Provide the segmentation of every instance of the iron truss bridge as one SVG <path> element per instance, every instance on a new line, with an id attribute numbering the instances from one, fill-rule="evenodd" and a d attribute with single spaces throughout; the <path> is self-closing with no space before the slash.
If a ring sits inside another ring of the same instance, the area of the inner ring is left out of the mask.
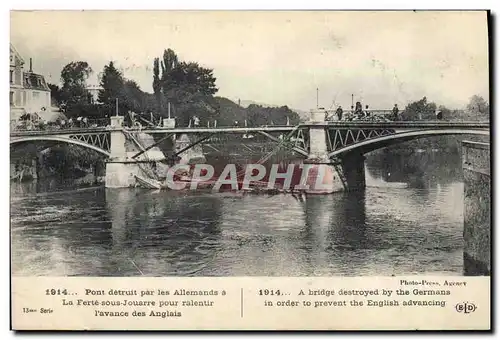
<path id="1" fill-rule="evenodd" d="M 212 128 L 115 128 L 106 127 L 79 128 L 52 130 L 37 130 L 11 131 L 10 140 L 11 145 L 16 143 L 49 141 L 74 144 L 89 148 L 109 157 L 111 146 L 111 131 L 121 131 L 125 134 L 141 132 L 155 136 L 155 140 L 162 140 L 177 135 L 185 134 L 195 139 L 175 154 L 181 153 L 198 144 L 220 142 L 224 140 L 223 135 L 232 135 L 243 144 L 245 140 L 269 140 L 282 145 L 299 154 L 307 157 L 309 153 L 309 129 L 324 130 L 326 135 L 328 155 L 331 158 L 353 151 L 364 153 L 390 145 L 414 139 L 436 136 L 449 135 L 489 135 L 490 127 L 489 122 L 408 121 L 386 122 L 346 121 L 306 123 L 295 126 L 228 127 Z M 147 146 L 148 150 L 160 142 Z"/>

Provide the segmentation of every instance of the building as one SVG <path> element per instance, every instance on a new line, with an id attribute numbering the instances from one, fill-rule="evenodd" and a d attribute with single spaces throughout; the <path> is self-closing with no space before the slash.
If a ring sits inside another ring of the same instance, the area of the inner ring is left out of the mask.
<path id="1" fill-rule="evenodd" d="M 86 88 L 86 89 L 91 96 L 90 99 L 92 104 L 96 104 L 98 103 L 98 99 L 99 91 L 104 90 L 102 89 L 104 88 L 99 85 L 88 85 Z"/>
<path id="2" fill-rule="evenodd" d="M 32 65 L 32 59 L 29 60 L 29 69 L 25 70 L 25 62 L 12 44 L 10 44 L 10 102 L 11 120 L 17 120 L 23 113 L 35 113 L 51 111 L 51 92 L 45 80 L 44 76 L 33 72 Z"/>

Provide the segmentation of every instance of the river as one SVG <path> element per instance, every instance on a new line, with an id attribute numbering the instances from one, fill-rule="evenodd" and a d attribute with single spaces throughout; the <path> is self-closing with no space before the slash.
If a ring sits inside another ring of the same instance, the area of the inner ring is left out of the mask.
<path id="1" fill-rule="evenodd" d="M 450 174 L 449 168 L 458 164 L 443 161 L 438 170 L 443 176 L 402 175 L 393 173 L 392 177 L 409 184 L 407 188 L 385 181 L 392 176 L 385 167 L 367 165 L 367 187 L 364 192 L 335 194 L 326 196 L 309 196 L 304 204 L 289 195 L 262 196 L 227 193 L 179 192 L 168 191 L 154 192 L 143 189 L 106 189 L 102 187 L 81 188 L 72 183 L 45 182 L 11 183 L 11 271 L 16 276 L 341 276 L 425 274 L 446 275 L 463 275 L 463 183 L 457 174 Z"/>

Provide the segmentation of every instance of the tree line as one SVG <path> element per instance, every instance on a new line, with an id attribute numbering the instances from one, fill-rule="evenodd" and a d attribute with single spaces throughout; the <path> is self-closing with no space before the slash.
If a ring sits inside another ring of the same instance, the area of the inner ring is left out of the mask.
<path id="1" fill-rule="evenodd" d="M 408 159 L 416 155 L 417 162 L 422 157 L 419 152 L 445 152 L 449 156 L 458 159 L 461 152 L 461 141 L 465 139 L 475 141 L 488 142 L 488 137 L 471 135 L 466 137 L 458 135 L 445 136 L 427 137 L 406 142 L 371 152 L 368 158 L 379 159 L 388 159 L 402 157 L 409 157 Z M 436 120 L 436 112 L 442 112 L 442 120 L 449 121 L 489 121 L 490 117 L 490 107 L 488 102 L 480 96 L 475 95 L 470 98 L 465 110 L 453 110 L 441 105 L 440 106 L 424 97 L 420 100 L 409 103 L 405 108 L 403 113 L 401 119 L 406 121 L 429 120 Z M 420 169 L 420 165 L 416 164 L 414 169 Z"/>
<path id="2" fill-rule="evenodd" d="M 212 122 L 217 120 L 219 125 L 226 125 L 245 120 L 251 126 L 284 122 L 288 121 L 297 123 L 300 115 L 286 107 L 270 108 L 254 105 L 246 109 L 242 108 L 235 110 L 233 103 L 224 98 L 215 96 L 218 91 L 213 69 L 203 67 L 195 62 L 182 61 L 172 49 L 166 49 L 161 57 L 154 58 L 152 80 L 153 93 L 148 93 L 142 90 L 134 80 L 127 79 L 112 61 L 105 65 L 100 80 L 100 88 L 97 103 L 92 102 L 92 97 L 87 89 L 87 80 L 94 71 L 86 61 L 75 61 L 66 65 L 61 72 L 61 87 L 49 83 L 53 102 L 62 108 L 68 118 L 78 117 L 103 118 L 113 115 L 117 109 L 116 104 L 118 99 L 118 110 L 122 115 L 130 111 L 137 113 L 146 113 L 148 118 L 152 116 L 157 120 L 168 116 L 175 117 L 177 126 L 187 126 L 194 116 L 198 117 L 202 122 Z M 236 111 L 242 113 L 235 116 Z"/>
<path id="3" fill-rule="evenodd" d="M 431 120 L 436 119 L 436 112 L 442 112 L 442 120 L 469 120 L 473 121 L 484 120 L 489 120 L 490 112 L 490 107 L 488 102 L 482 97 L 474 94 L 469 100 L 469 102 L 466 106 L 465 110 L 453 110 L 441 105 L 438 106 L 436 103 L 428 101 L 427 97 L 423 97 L 422 99 L 410 103 L 405 107 L 402 119 L 407 121 L 426 120 Z"/>

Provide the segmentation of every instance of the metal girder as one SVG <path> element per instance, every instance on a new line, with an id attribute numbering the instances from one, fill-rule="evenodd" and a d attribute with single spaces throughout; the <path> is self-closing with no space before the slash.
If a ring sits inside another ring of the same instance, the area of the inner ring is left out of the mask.
<path id="1" fill-rule="evenodd" d="M 343 153 L 358 149 L 358 148 L 364 152 L 368 152 L 388 145 L 420 138 L 435 136 L 465 134 L 483 135 L 488 136 L 490 131 L 469 129 L 449 129 L 445 130 L 441 129 L 434 129 L 418 130 L 399 132 L 385 128 L 384 130 L 372 131 L 367 135 L 371 137 L 344 145 L 340 145 L 328 153 L 329 158 L 341 155 Z"/>
<path id="2" fill-rule="evenodd" d="M 256 131 L 260 134 L 278 143 L 283 143 L 286 139 L 286 137 L 282 140 L 276 137 L 275 137 L 264 131 Z M 295 147 L 287 147 L 297 152 L 298 153 L 307 157 L 309 155 L 307 151 L 298 147 L 294 146 Z"/>
<path id="3" fill-rule="evenodd" d="M 165 136 L 166 137 L 161 138 L 158 142 L 156 142 L 137 153 L 133 156 L 132 155 L 132 159 L 134 159 L 138 157 L 146 152 L 169 138 L 170 138 L 175 134 L 170 133 Z"/>
<path id="4" fill-rule="evenodd" d="M 340 148 L 346 147 L 360 142 L 369 139 L 377 138 L 379 137 L 397 133 L 392 129 L 356 129 L 327 129 L 328 147 L 329 152 L 332 152 Z"/>
<path id="5" fill-rule="evenodd" d="M 110 151 L 110 134 L 106 132 L 101 133 L 95 133 L 79 134 L 69 135 L 68 138 L 80 141 L 99 148 L 106 151 Z"/>
<path id="6" fill-rule="evenodd" d="M 201 138 L 187 146 L 178 151 L 174 153 L 173 153 L 171 157 L 175 157 L 184 152 L 201 143 L 209 139 L 215 135 L 215 133 L 212 133 L 207 136 Z"/>

